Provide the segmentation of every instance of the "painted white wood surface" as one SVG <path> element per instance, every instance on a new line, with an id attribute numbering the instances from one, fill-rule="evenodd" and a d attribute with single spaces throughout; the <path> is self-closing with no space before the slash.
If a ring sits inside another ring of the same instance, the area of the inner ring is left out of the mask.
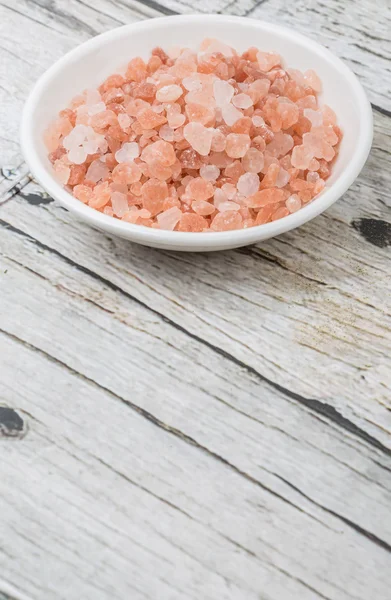
<path id="1" fill-rule="evenodd" d="M 390 253 L 391 235 L 390 3 L 346 0 L 317 1 L 253 0 L 176 1 L 82 0 L 2 0 L 0 12 L 0 374 L 0 599 L 43 600 L 180 600 L 264 600 L 363 599 L 389 600 L 391 583 L 391 381 Z M 95 34 L 127 22 L 174 12 L 212 11 L 283 22 L 317 38 L 346 60 L 362 80 L 374 105 L 375 133 L 373 150 L 363 173 L 342 200 L 329 211 L 301 229 L 250 248 L 218 254 L 183 255 L 138 247 L 87 228 L 50 200 L 30 178 L 17 146 L 19 118 L 25 96 L 39 74 L 66 51 Z"/>

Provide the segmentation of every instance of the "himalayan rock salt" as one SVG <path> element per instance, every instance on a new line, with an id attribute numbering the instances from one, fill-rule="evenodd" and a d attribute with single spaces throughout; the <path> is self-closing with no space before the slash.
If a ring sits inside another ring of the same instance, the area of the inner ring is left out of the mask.
<path id="1" fill-rule="evenodd" d="M 284 69 L 278 54 L 250 48 L 241 55 L 218 40 L 206 39 L 198 52 L 182 47 L 168 53 L 156 47 L 147 61 L 135 56 L 129 63 L 124 76 L 116 73 L 110 76 L 96 89 L 88 89 L 71 101 L 45 133 L 44 137 L 55 176 L 80 201 L 110 217 L 139 225 L 171 231 L 221 231 L 255 226 L 282 218 L 299 209 L 323 191 L 342 137 L 335 114 L 331 108 L 317 103 L 321 86 L 318 76 L 310 69 L 304 73 L 293 69 Z"/>
<path id="2" fill-rule="evenodd" d="M 208 221 L 202 216 L 195 213 L 183 213 L 179 222 L 178 231 L 187 232 L 202 232 L 208 228 Z"/>
<path id="3" fill-rule="evenodd" d="M 162 211 L 164 202 L 168 195 L 168 187 L 166 183 L 155 179 L 150 179 L 142 185 L 142 192 L 143 206 L 150 212 L 153 217 Z"/>
<path id="4" fill-rule="evenodd" d="M 310 69 L 304 73 L 304 79 L 307 86 L 311 87 L 314 91 L 318 93 L 322 91 L 322 87 L 321 82 L 314 70 Z"/>
<path id="5" fill-rule="evenodd" d="M 211 145 L 211 150 L 214 152 L 222 152 L 225 150 L 226 144 L 226 137 L 219 129 L 215 129 L 213 133 L 213 135 Z"/>
<path id="6" fill-rule="evenodd" d="M 195 200 L 206 200 L 212 197 L 214 193 L 214 188 L 213 184 L 209 181 L 205 181 L 202 177 L 197 177 L 189 182 L 186 187 L 186 191 L 189 196 Z"/>
<path id="7" fill-rule="evenodd" d="M 237 191 L 237 189 L 235 185 L 229 183 L 225 183 L 221 188 L 221 189 L 224 193 L 226 196 L 226 198 L 231 199 L 236 195 Z"/>
<path id="8" fill-rule="evenodd" d="M 226 153 L 229 157 L 234 158 L 240 158 L 244 157 L 246 153 L 249 149 L 251 144 L 251 139 L 249 135 L 243 134 L 236 134 L 232 133 L 227 136 L 226 141 Z"/>
<path id="9" fill-rule="evenodd" d="M 275 66 L 280 64 L 281 60 L 280 56 L 274 52 L 258 52 L 257 55 L 258 64 L 261 71 L 267 72 L 271 70 Z"/>
<path id="10" fill-rule="evenodd" d="M 214 205 L 217 209 L 221 202 L 225 202 L 229 199 L 228 198 L 226 194 L 222 189 L 218 188 L 217 188 L 214 193 Z"/>
<path id="11" fill-rule="evenodd" d="M 139 180 L 141 176 L 141 169 L 137 164 L 133 163 L 122 163 L 117 165 L 114 169 L 112 173 L 112 177 L 114 182 L 119 183 L 131 184 Z"/>
<path id="12" fill-rule="evenodd" d="M 177 206 L 173 206 L 173 207 L 166 210 L 157 215 L 157 221 L 159 225 L 160 229 L 173 231 L 177 224 L 180 220 L 182 216 L 182 212 Z"/>
<path id="13" fill-rule="evenodd" d="M 252 101 L 251 97 L 244 93 L 239 93 L 232 98 L 232 104 L 236 107 L 240 109 L 246 109 L 253 105 L 253 101 Z"/>
<path id="14" fill-rule="evenodd" d="M 128 143 L 124 143 L 120 149 L 115 154 L 115 158 L 118 163 L 129 163 L 131 162 L 140 155 L 140 150 L 139 146 L 137 142 L 132 142 Z"/>
<path id="15" fill-rule="evenodd" d="M 305 108 L 303 111 L 304 116 L 311 122 L 312 126 L 317 127 L 319 127 L 323 125 L 323 114 L 321 111 L 312 109 L 310 108 Z"/>
<path id="16" fill-rule="evenodd" d="M 210 151 L 214 132 L 213 129 L 204 127 L 201 123 L 196 122 L 192 122 L 185 125 L 183 133 L 185 138 L 196 152 L 203 156 L 207 156 Z"/>
<path id="17" fill-rule="evenodd" d="M 257 208 L 265 206 L 269 204 L 275 204 L 284 200 L 284 191 L 280 189 L 276 188 L 272 188 L 259 191 L 255 194 L 247 199 L 247 207 Z"/>
<path id="18" fill-rule="evenodd" d="M 220 212 L 233 211 L 237 211 L 240 209 L 240 205 L 232 201 L 227 201 L 219 203 L 218 207 L 218 211 Z"/>
<path id="19" fill-rule="evenodd" d="M 77 185 L 73 188 L 73 194 L 75 198 L 86 204 L 87 204 L 92 197 L 93 195 L 93 190 L 88 186 L 81 184 Z"/>
<path id="20" fill-rule="evenodd" d="M 59 160 L 54 163 L 53 168 L 56 174 L 56 178 L 61 184 L 66 185 L 68 182 L 70 175 L 71 171 L 69 165 L 66 164 L 60 160 Z"/>
<path id="21" fill-rule="evenodd" d="M 255 173 L 248 172 L 244 174 L 240 177 L 238 181 L 237 186 L 238 191 L 246 197 L 254 195 L 258 191 L 260 182 L 259 176 Z"/>
<path id="22" fill-rule="evenodd" d="M 86 179 L 91 182 L 96 183 L 102 180 L 107 178 L 109 174 L 109 170 L 106 164 L 101 159 L 97 159 L 92 161 L 86 173 Z"/>
<path id="23" fill-rule="evenodd" d="M 174 84 L 172 85 L 164 86 L 157 90 L 156 95 L 156 99 L 160 102 L 175 102 L 183 93 L 183 89 L 178 85 Z"/>
<path id="24" fill-rule="evenodd" d="M 255 148 L 249 148 L 245 154 L 242 159 L 242 164 L 246 172 L 253 173 L 259 173 L 262 169 L 264 165 L 264 156 L 260 151 Z"/>
<path id="25" fill-rule="evenodd" d="M 220 174 L 220 169 L 214 165 L 202 165 L 199 170 L 200 174 L 200 175 L 204 180 L 212 182 L 216 181 Z"/>
<path id="26" fill-rule="evenodd" d="M 111 200 L 113 212 L 118 218 L 124 216 L 128 209 L 127 195 L 118 191 L 116 191 L 111 193 Z"/>
<path id="27" fill-rule="evenodd" d="M 290 173 L 281 167 L 280 166 L 277 177 L 275 181 L 275 186 L 279 188 L 281 188 L 285 187 L 288 183 L 290 179 Z"/>
<path id="28" fill-rule="evenodd" d="M 291 213 L 295 212 L 301 208 L 301 201 L 298 195 L 296 194 L 292 194 L 285 202 L 286 206 L 290 213 Z"/>
<path id="29" fill-rule="evenodd" d="M 211 204 L 211 203 L 204 200 L 194 200 L 191 205 L 191 206 L 195 213 L 196 213 L 202 216 L 208 216 L 214 213 L 215 211 L 215 206 Z"/>
<path id="30" fill-rule="evenodd" d="M 228 104 L 224 104 L 222 108 L 222 116 L 225 122 L 228 126 L 232 126 L 235 123 L 240 119 L 241 119 L 243 115 L 242 112 L 230 103 Z"/>
<path id="31" fill-rule="evenodd" d="M 213 231 L 228 231 L 241 228 L 242 223 L 243 219 L 238 211 L 224 211 L 217 214 L 212 221 L 210 228 Z"/>
<path id="32" fill-rule="evenodd" d="M 224 171 L 224 176 L 232 180 L 233 181 L 231 182 L 236 184 L 239 179 L 245 172 L 245 171 L 240 161 L 236 160 L 226 167 Z"/>

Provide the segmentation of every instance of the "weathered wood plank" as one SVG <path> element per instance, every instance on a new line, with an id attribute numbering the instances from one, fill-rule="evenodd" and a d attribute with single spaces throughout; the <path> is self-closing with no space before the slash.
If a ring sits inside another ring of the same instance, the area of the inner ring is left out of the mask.
<path id="1" fill-rule="evenodd" d="M 89 274 L 78 271 L 70 263 L 8 230 L 1 238 L 2 295 L 0 316 L 0 341 L 5 370 L 1 382 L 1 396 L 25 413 L 32 426 L 24 441 L 4 446 L 8 457 L 3 466 L 8 484 L 2 495 L 2 515 L 6 515 L 8 552 L 4 559 L 7 573 L 15 572 L 15 557 L 35 548 L 20 582 L 28 591 L 62 599 L 59 583 L 72 580 L 78 597 L 104 598 L 112 592 L 111 581 L 115 578 L 119 598 L 133 585 L 135 597 L 156 597 L 156 584 L 162 597 L 247 598 L 265 597 L 276 598 L 287 592 L 290 598 L 365 598 L 371 591 L 386 599 L 391 532 L 387 520 L 391 491 L 387 471 L 391 466 L 390 457 L 312 414 L 217 353 L 206 349 L 140 304 L 107 288 Z M 49 568 L 43 572 L 36 568 L 44 558 Z M 104 559 L 104 568 L 95 569 Z"/>

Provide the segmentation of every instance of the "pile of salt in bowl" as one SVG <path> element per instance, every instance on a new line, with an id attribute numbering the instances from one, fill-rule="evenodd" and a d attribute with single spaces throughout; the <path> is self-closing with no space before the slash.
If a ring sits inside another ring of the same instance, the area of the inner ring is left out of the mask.
<path id="1" fill-rule="evenodd" d="M 88 89 L 71 101 L 45 133 L 45 140 L 56 177 L 78 200 L 111 217 L 148 227 L 187 232 L 222 231 L 252 227 L 282 218 L 298 210 L 318 195 L 324 188 L 342 136 L 332 109 L 325 105 L 319 107 L 317 95 L 321 90 L 321 83 L 314 70 L 302 71 L 282 67 L 280 56 L 273 52 L 262 52 L 253 46 L 242 54 L 215 39 L 205 39 L 197 52 L 186 48 L 174 48 L 166 53 L 162 48 L 154 49 L 147 63 L 139 56 L 130 61 L 124 74 L 112 74 L 96 89 Z"/>

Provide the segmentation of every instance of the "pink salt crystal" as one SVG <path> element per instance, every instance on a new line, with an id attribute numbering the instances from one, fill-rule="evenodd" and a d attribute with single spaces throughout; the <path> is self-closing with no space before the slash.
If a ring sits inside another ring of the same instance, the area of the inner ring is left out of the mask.
<path id="1" fill-rule="evenodd" d="M 150 108 L 145 108 L 137 113 L 137 118 L 139 122 L 143 129 L 154 129 L 164 124 L 168 120 L 161 114 L 157 113 Z"/>
<path id="2" fill-rule="evenodd" d="M 261 127 L 266 124 L 264 120 L 260 115 L 256 114 L 252 117 L 252 122 L 255 128 L 256 127 Z"/>
<path id="3" fill-rule="evenodd" d="M 284 197 L 284 191 L 280 189 L 276 188 L 270 188 L 259 191 L 255 194 L 247 199 L 247 203 L 248 207 L 252 207 L 256 208 L 265 206 L 269 204 L 274 204 L 283 201 Z"/>
<path id="4" fill-rule="evenodd" d="M 130 184 L 140 180 L 141 174 L 141 170 L 139 166 L 133 162 L 129 163 L 122 163 L 117 165 L 114 169 L 112 173 L 112 177 L 114 182 L 119 183 L 123 183 Z"/>
<path id="5" fill-rule="evenodd" d="M 183 168 L 188 169 L 199 169 L 202 165 L 200 155 L 196 151 L 191 148 L 187 148 L 180 155 L 179 159 L 181 164 Z"/>
<path id="6" fill-rule="evenodd" d="M 183 93 L 182 89 L 179 85 L 173 84 L 175 85 L 170 85 L 162 87 L 156 91 L 156 99 L 160 102 L 175 102 Z"/>
<path id="7" fill-rule="evenodd" d="M 187 117 L 189 121 L 194 121 L 199 122 L 205 125 L 211 124 L 214 120 L 215 113 L 213 109 L 209 107 L 198 104 L 192 103 L 188 103 L 185 109 Z"/>
<path id="8" fill-rule="evenodd" d="M 173 147 L 170 143 L 163 140 L 160 140 L 155 142 L 148 147 L 148 158 L 143 160 L 147 162 L 154 161 L 152 162 L 157 162 L 163 166 L 170 166 L 174 164 L 176 160 L 176 156 L 175 151 Z M 145 156 L 144 151 L 142 156 Z"/>
<path id="9" fill-rule="evenodd" d="M 271 155 L 275 157 L 283 156 L 289 152 L 292 148 L 294 143 L 292 136 L 288 134 L 281 132 L 276 132 L 273 139 L 266 147 L 266 151 Z"/>
<path id="10" fill-rule="evenodd" d="M 213 214 L 215 211 L 215 206 L 211 204 L 211 203 L 204 200 L 194 200 L 191 205 L 194 212 L 202 216 L 207 216 Z"/>
<path id="11" fill-rule="evenodd" d="M 309 148 L 303 145 L 295 146 L 293 149 L 291 158 L 292 166 L 301 169 L 307 169 L 310 163 L 314 156 L 313 151 Z"/>
<path id="12" fill-rule="evenodd" d="M 305 108 L 303 112 L 304 116 L 311 122 L 312 126 L 317 127 L 322 126 L 323 122 L 323 115 L 321 111 L 315 110 L 309 108 Z"/>
<path id="13" fill-rule="evenodd" d="M 214 205 L 217 209 L 219 205 L 219 204 L 223 202 L 226 202 L 228 198 L 227 197 L 226 193 L 221 189 L 217 187 L 214 193 Z"/>
<path id="14" fill-rule="evenodd" d="M 202 86 L 201 82 L 197 74 L 196 73 L 194 74 L 184 78 L 182 81 L 182 85 L 184 86 L 186 90 L 191 91 L 199 90 Z"/>
<path id="15" fill-rule="evenodd" d="M 86 175 L 86 179 L 91 182 L 96 183 L 103 179 L 106 179 L 109 174 L 109 170 L 106 164 L 100 159 L 95 159 L 97 160 L 92 161 L 87 170 Z"/>
<path id="16" fill-rule="evenodd" d="M 244 93 L 239 93 L 232 98 L 232 104 L 236 107 L 240 109 L 246 109 L 254 105 L 253 104 L 251 97 Z"/>
<path id="17" fill-rule="evenodd" d="M 319 178 L 316 182 L 313 190 L 314 196 L 318 195 L 324 188 L 325 186 L 325 182 L 323 179 Z"/>
<path id="18" fill-rule="evenodd" d="M 151 214 L 153 216 L 159 213 L 163 210 L 164 202 L 168 195 L 168 187 L 166 183 L 162 181 L 155 179 L 150 179 L 143 184 L 142 191 L 143 205 Z"/>
<path id="19" fill-rule="evenodd" d="M 220 169 L 214 165 L 202 165 L 199 172 L 200 172 L 200 176 L 207 181 L 214 182 L 219 177 L 220 173 Z"/>
<path id="20" fill-rule="evenodd" d="M 118 163 L 129 163 L 139 156 L 140 152 L 138 143 L 134 142 L 124 143 L 120 149 L 115 154 L 115 158 Z"/>
<path id="21" fill-rule="evenodd" d="M 318 180 L 320 176 L 319 175 L 317 172 L 308 172 L 306 179 L 309 183 L 311 183 L 315 184 Z"/>
<path id="22" fill-rule="evenodd" d="M 178 231 L 191 232 L 201 232 L 208 228 L 208 221 L 202 216 L 195 213 L 183 213 L 179 222 Z"/>
<path id="23" fill-rule="evenodd" d="M 215 129 L 213 133 L 213 136 L 211 144 L 211 150 L 214 152 L 222 152 L 225 150 L 226 144 L 226 137 L 219 129 Z"/>
<path id="24" fill-rule="evenodd" d="M 281 188 L 285 187 L 288 183 L 290 179 L 290 173 L 281 167 L 280 167 L 277 178 L 275 182 L 275 186 L 279 188 Z"/>
<path id="25" fill-rule="evenodd" d="M 66 185 L 68 182 L 71 171 L 69 166 L 65 164 L 62 160 L 58 160 L 54 163 L 53 168 L 56 174 L 56 176 L 58 180 L 61 184 Z"/>
<path id="26" fill-rule="evenodd" d="M 195 200 L 206 200 L 212 197 L 214 193 L 214 187 L 210 181 L 206 181 L 201 177 L 197 177 L 189 182 L 186 187 L 186 192 L 189 196 Z"/>
<path id="27" fill-rule="evenodd" d="M 237 211 L 240 209 L 240 205 L 232 201 L 227 201 L 219 203 L 218 207 L 218 211 L 220 212 L 233 211 Z"/>
<path id="28" fill-rule="evenodd" d="M 221 188 L 221 189 L 224 193 L 228 199 L 232 199 L 235 195 L 237 191 L 237 189 L 235 185 L 229 183 L 225 183 Z"/>
<path id="29" fill-rule="evenodd" d="M 272 221 L 274 221 L 289 215 L 289 211 L 288 208 L 284 207 L 281 207 L 277 209 L 272 216 Z"/>
<path id="30" fill-rule="evenodd" d="M 121 129 L 125 130 L 128 129 L 132 122 L 132 120 L 130 116 L 126 114 L 119 114 L 118 117 L 118 122 L 121 128 Z"/>
<path id="31" fill-rule="evenodd" d="M 260 209 L 257 214 L 255 221 L 255 225 L 259 225 L 264 224 L 270 221 L 272 216 L 275 211 L 275 205 L 273 204 L 268 204 Z"/>
<path id="32" fill-rule="evenodd" d="M 260 181 L 259 176 L 255 173 L 248 172 L 244 174 L 240 177 L 238 181 L 237 186 L 238 191 L 246 197 L 251 196 L 257 192 L 259 188 Z"/>
<path id="33" fill-rule="evenodd" d="M 174 206 L 174 207 L 168 209 L 161 213 L 157 217 L 157 221 L 159 225 L 160 229 L 173 231 L 175 227 L 180 220 L 182 216 L 182 211 L 178 207 Z"/>
<path id="34" fill-rule="evenodd" d="M 282 129 L 288 129 L 298 121 L 299 117 L 299 110 L 296 104 L 292 102 L 285 98 L 283 103 L 279 97 L 279 102 L 277 108 L 278 112 L 281 117 L 282 121 Z"/>
<path id="35" fill-rule="evenodd" d="M 301 208 L 301 201 L 298 195 L 297 194 L 293 194 L 286 200 L 285 204 L 291 214 L 292 213 L 295 212 Z"/>
<path id="36" fill-rule="evenodd" d="M 311 171 L 318 171 L 320 164 L 318 160 L 314 158 L 309 162 L 308 169 Z"/>
<path id="37" fill-rule="evenodd" d="M 174 131 L 167 123 L 160 128 L 159 132 L 159 136 L 165 141 L 169 142 L 173 142 L 174 140 Z"/>
<path id="38" fill-rule="evenodd" d="M 85 185 L 79 184 L 80 185 L 76 185 L 73 189 L 73 194 L 77 199 L 86 204 L 87 204 L 92 197 L 93 196 L 93 192 L 91 188 Z"/>
<path id="39" fill-rule="evenodd" d="M 249 135 L 245 134 L 238 134 L 232 133 L 227 136 L 226 141 L 226 152 L 229 157 L 234 158 L 242 158 L 246 153 L 250 147 L 251 143 L 251 139 Z"/>
<path id="40" fill-rule="evenodd" d="M 227 82 L 219 79 L 216 79 L 213 84 L 213 92 L 216 103 L 217 106 L 221 108 L 226 104 L 230 102 L 234 94 L 234 87 Z"/>
<path id="41" fill-rule="evenodd" d="M 113 212 L 116 216 L 121 217 L 128 211 L 128 206 L 127 195 L 116 191 L 111 193 L 111 200 Z"/>
<path id="42" fill-rule="evenodd" d="M 262 170 L 264 163 L 264 156 L 260 151 L 255 148 L 249 148 L 245 155 L 243 156 L 242 161 L 242 165 L 246 172 L 253 173 L 258 173 Z"/>
<path id="43" fill-rule="evenodd" d="M 287 69 L 287 72 L 292 79 L 301 86 L 305 86 L 305 82 L 303 73 L 299 70 L 295 69 Z"/>
<path id="44" fill-rule="evenodd" d="M 310 69 L 304 73 L 304 78 L 306 85 L 307 85 L 313 89 L 314 91 L 318 93 L 322 91 L 322 87 L 321 82 L 314 70 Z"/>
<path id="45" fill-rule="evenodd" d="M 207 156 L 210 152 L 214 131 L 213 129 L 204 127 L 201 123 L 196 122 L 192 122 L 185 125 L 184 130 L 184 135 L 185 139 L 189 142 L 193 149 L 203 156 Z"/>
<path id="46" fill-rule="evenodd" d="M 228 126 L 231 126 L 235 124 L 239 119 L 243 117 L 243 114 L 235 107 L 230 103 L 228 104 L 224 104 L 221 110 L 222 110 L 222 116 L 225 122 Z"/>
<path id="47" fill-rule="evenodd" d="M 213 231 L 227 231 L 241 228 L 242 223 L 243 219 L 238 211 L 224 211 L 217 214 L 212 221 L 210 228 Z"/>
<path id="48" fill-rule="evenodd" d="M 336 115 L 334 111 L 327 105 L 322 106 L 323 119 L 324 125 L 336 125 Z"/>
<path id="49" fill-rule="evenodd" d="M 267 72 L 271 70 L 274 66 L 279 65 L 281 61 L 281 57 L 277 53 L 273 52 L 257 52 L 257 60 L 261 71 Z"/>

